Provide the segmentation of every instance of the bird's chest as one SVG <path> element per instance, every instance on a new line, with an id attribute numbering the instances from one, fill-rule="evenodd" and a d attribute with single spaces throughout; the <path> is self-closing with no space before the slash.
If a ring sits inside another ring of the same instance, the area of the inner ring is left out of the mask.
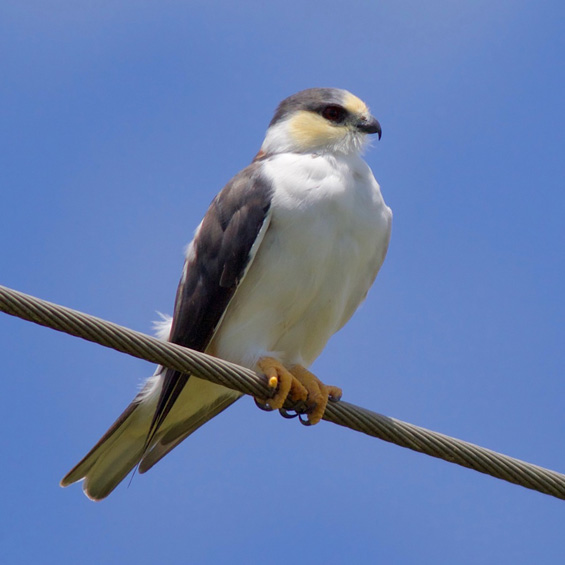
<path id="1" fill-rule="evenodd" d="M 273 189 L 270 223 L 247 274 L 234 296 L 214 345 L 213 354 L 252 367 L 259 356 L 275 352 L 283 361 L 309 365 L 320 353 L 330 336 L 344 324 L 363 299 L 383 260 L 390 231 L 390 212 L 383 201 L 377 184 L 366 164 L 356 168 L 325 161 L 321 158 L 286 156 L 265 168 L 265 173 Z"/>
<path id="2" fill-rule="evenodd" d="M 325 277 L 330 273 L 339 278 L 341 274 L 360 267 L 361 258 L 371 257 L 383 227 L 379 221 L 384 205 L 376 184 L 368 168 L 353 167 L 348 163 L 328 161 L 321 158 L 307 157 L 292 166 L 287 165 L 283 174 L 274 175 L 276 188 L 272 204 L 272 217 L 266 244 L 274 255 L 283 256 L 309 273 L 309 278 L 316 279 L 316 273 Z"/>
<path id="3" fill-rule="evenodd" d="M 383 222 L 383 211 L 386 207 L 370 171 L 364 164 L 328 161 L 321 158 L 306 157 L 298 162 L 282 163 L 280 169 L 273 172 L 275 191 L 272 204 L 272 220 L 261 249 L 271 265 L 275 286 L 288 324 L 294 323 L 295 318 L 303 319 L 307 311 L 327 319 L 330 325 L 340 321 L 353 293 L 365 293 L 372 281 L 379 256 L 379 247 L 385 246 L 389 228 Z"/>

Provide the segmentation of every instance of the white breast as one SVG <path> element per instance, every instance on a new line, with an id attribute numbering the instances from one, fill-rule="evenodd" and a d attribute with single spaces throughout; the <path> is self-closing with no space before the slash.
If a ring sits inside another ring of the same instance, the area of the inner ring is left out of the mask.
<path id="1" fill-rule="evenodd" d="M 252 368 L 261 355 L 273 355 L 288 364 L 298 363 L 309 366 L 321 352 L 331 335 L 344 325 L 364 298 L 384 259 L 389 241 L 392 215 L 382 198 L 379 187 L 366 163 L 358 156 L 324 156 L 281 154 L 264 161 L 264 174 L 274 186 L 271 223 L 247 275 L 236 292 L 209 350 L 212 354 Z"/>

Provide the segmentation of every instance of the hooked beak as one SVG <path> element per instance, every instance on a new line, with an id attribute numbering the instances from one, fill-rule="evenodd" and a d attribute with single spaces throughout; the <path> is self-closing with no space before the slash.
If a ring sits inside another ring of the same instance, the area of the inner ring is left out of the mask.
<path id="1" fill-rule="evenodd" d="M 356 124 L 356 128 L 363 133 L 372 134 L 378 133 L 378 138 L 380 141 L 382 134 L 381 126 L 378 121 L 374 117 L 370 116 L 369 118 L 360 118 Z"/>

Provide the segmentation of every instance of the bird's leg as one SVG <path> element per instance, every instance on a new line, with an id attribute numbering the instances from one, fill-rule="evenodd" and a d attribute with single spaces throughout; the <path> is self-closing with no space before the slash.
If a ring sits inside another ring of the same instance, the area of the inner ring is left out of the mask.
<path id="1" fill-rule="evenodd" d="M 295 365 L 288 369 L 277 360 L 271 357 L 262 357 L 257 364 L 259 370 L 267 376 L 269 386 L 276 390 L 275 395 L 265 401 L 256 399 L 256 403 L 265 410 L 265 404 L 272 410 L 281 409 L 287 398 L 294 402 L 303 401 L 306 406 L 306 412 L 308 416 L 307 425 L 317 424 L 322 418 L 329 400 L 340 400 L 343 391 L 338 387 L 326 385 L 313 374 L 301 365 Z"/>
<path id="2" fill-rule="evenodd" d="M 295 378 L 291 372 L 287 369 L 277 360 L 271 357 L 263 357 L 258 361 L 257 365 L 260 370 L 267 377 L 269 386 L 276 390 L 275 394 L 270 398 L 265 401 L 272 410 L 281 409 L 285 402 L 287 397 L 293 401 L 307 400 L 308 390 Z M 265 402 L 261 398 L 259 402 Z"/>
<path id="3" fill-rule="evenodd" d="M 300 365 L 295 365 L 290 368 L 290 373 L 308 390 L 308 397 L 306 402 L 308 409 L 308 425 L 312 425 L 316 424 L 322 419 L 329 399 L 335 401 L 341 400 L 342 390 L 335 386 L 326 385 L 322 382 L 312 373 Z"/>

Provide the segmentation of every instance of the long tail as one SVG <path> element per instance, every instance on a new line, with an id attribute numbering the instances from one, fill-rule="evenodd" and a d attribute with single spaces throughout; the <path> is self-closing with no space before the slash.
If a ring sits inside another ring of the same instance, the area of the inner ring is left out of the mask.
<path id="1" fill-rule="evenodd" d="M 108 496 L 138 463 L 140 473 L 144 473 L 200 426 L 225 409 L 242 395 L 235 392 L 192 376 L 158 430 L 147 445 L 147 440 L 153 420 L 162 384 L 162 374 L 149 380 L 145 387 L 92 449 L 88 453 L 61 481 L 63 488 L 84 478 L 83 491 L 91 500 L 100 500 Z"/>
<path id="2" fill-rule="evenodd" d="M 86 495 L 93 500 L 100 500 L 106 497 L 118 485 L 140 460 L 142 456 L 148 431 L 156 400 L 144 399 L 141 392 L 125 410 L 97 443 L 78 464 L 69 471 L 61 481 L 60 486 L 65 487 L 84 478 L 83 489 Z"/>

